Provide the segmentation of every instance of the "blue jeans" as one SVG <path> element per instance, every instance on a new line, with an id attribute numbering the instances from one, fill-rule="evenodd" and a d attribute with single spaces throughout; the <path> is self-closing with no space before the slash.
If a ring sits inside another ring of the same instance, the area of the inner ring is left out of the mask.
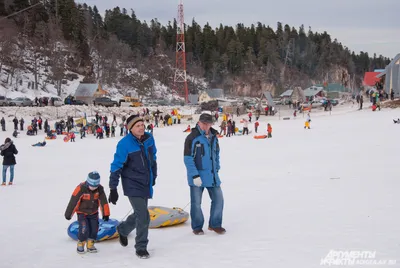
<path id="1" fill-rule="evenodd" d="M 209 223 L 209 227 L 213 228 L 222 227 L 222 222 L 224 201 L 222 192 L 221 187 L 206 187 L 208 192 L 211 200 L 211 207 Z M 205 187 L 190 186 L 191 206 L 190 217 L 191 215 L 191 225 L 193 230 L 199 230 L 203 228 L 204 222 L 204 218 L 201 207 L 202 197 L 203 192 Z"/>
<path id="2" fill-rule="evenodd" d="M 10 166 L 10 182 L 13 182 L 14 176 L 14 165 L 3 165 L 3 172 L 2 177 L 4 184 L 6 181 L 6 176 L 7 170 Z"/>

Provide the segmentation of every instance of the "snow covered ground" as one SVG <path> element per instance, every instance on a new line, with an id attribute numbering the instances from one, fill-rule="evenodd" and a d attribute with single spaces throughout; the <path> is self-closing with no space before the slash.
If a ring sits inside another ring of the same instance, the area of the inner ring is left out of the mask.
<path id="1" fill-rule="evenodd" d="M 220 139 L 221 155 L 221 176 L 225 202 L 223 225 L 228 231 L 222 236 L 206 231 L 205 236 L 193 236 L 189 221 L 181 226 L 150 230 L 149 260 L 139 260 L 134 253 L 134 232 L 129 236 L 130 244 L 125 249 L 115 240 L 98 243 L 99 254 L 78 255 L 75 251 L 77 243 L 68 237 L 67 228 L 71 222 L 64 219 L 64 211 L 74 187 L 86 178 L 88 171 L 99 170 L 108 195 L 108 174 L 118 138 L 98 140 L 91 136 L 83 140 L 77 138 L 76 143 L 64 143 L 60 137 L 43 148 L 30 147 L 45 136 L 27 137 L 24 133 L 14 141 L 19 151 L 15 173 L 15 186 L 0 187 L 0 240 L 1 268 L 50 267 L 175 267 L 246 267 L 305 268 L 320 267 L 321 260 L 332 250 L 349 250 L 376 251 L 376 260 L 397 260 L 396 264 L 388 267 L 400 267 L 400 203 L 397 153 L 400 149 L 398 141 L 400 126 L 393 124 L 392 119 L 400 117 L 399 110 L 384 110 L 375 113 L 368 110 L 350 112 L 346 110 L 333 110 L 332 115 L 318 116 L 312 114 L 311 130 L 305 130 L 302 115 L 294 120 L 278 120 L 278 118 L 261 117 L 260 133 L 266 133 L 266 122 L 272 122 L 273 139 L 255 140 L 251 135 Z M 149 204 L 171 207 L 185 207 L 190 201 L 182 152 L 186 134 L 182 132 L 186 126 L 185 122 L 181 125 L 155 130 L 159 171 L 154 198 Z M 131 208 L 119 187 L 120 198 L 116 206 L 111 205 L 111 217 L 120 220 Z M 203 209 L 207 223 L 210 204 L 208 194 L 203 195 Z M 0 141 L 11 135 L 12 124 L 8 123 L 8 132 L 0 132 Z"/>

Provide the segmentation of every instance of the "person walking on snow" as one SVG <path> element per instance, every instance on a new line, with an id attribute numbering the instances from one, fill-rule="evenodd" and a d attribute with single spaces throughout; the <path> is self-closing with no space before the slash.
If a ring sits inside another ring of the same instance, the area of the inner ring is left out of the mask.
<path id="1" fill-rule="evenodd" d="M 10 168 L 10 176 L 9 185 L 13 185 L 14 173 L 14 167 L 16 163 L 15 155 L 18 154 L 18 151 L 10 138 L 6 138 L 4 144 L 0 146 L 1 156 L 3 156 L 3 165 L 2 180 L 2 184 L 0 185 L 5 186 L 6 184 L 6 177 L 7 169 Z"/>
<path id="2" fill-rule="evenodd" d="M 76 211 L 79 225 L 77 249 L 77 253 L 81 254 L 85 253 L 85 245 L 87 245 L 87 251 L 91 253 L 96 253 L 97 250 L 94 244 L 97 239 L 97 235 L 99 226 L 98 220 L 99 216 L 98 210 L 100 205 L 102 212 L 104 221 L 109 221 L 110 212 L 103 186 L 100 183 L 100 176 L 98 172 L 94 171 L 89 173 L 86 181 L 79 184 L 75 189 L 71 197 L 65 212 L 65 216 L 66 220 L 70 220 Z"/>
<path id="3" fill-rule="evenodd" d="M 201 206 L 202 200 L 202 195 L 205 188 L 206 188 L 211 199 L 211 208 L 210 217 L 207 229 L 223 235 L 226 231 L 222 226 L 224 200 L 222 191 L 220 186 L 221 182 L 219 177 L 220 163 L 220 149 L 217 136 L 218 132 L 212 128 L 213 122 L 212 116 L 208 114 L 202 114 L 196 126 L 186 138 L 184 146 L 184 162 L 187 172 L 187 180 L 190 187 L 191 207 L 190 213 L 192 230 L 195 235 L 203 235 L 204 218 Z"/>
<path id="4" fill-rule="evenodd" d="M 136 245 L 135 243 L 136 255 L 140 258 L 149 258 L 150 256 L 147 250 L 148 241 L 148 232 L 150 220 L 148 209 L 148 199 L 153 197 L 153 187 L 155 184 L 157 176 L 157 150 L 153 136 L 145 131 L 144 119 L 136 115 L 132 115 L 127 120 L 127 129 L 131 132 L 119 141 L 114 155 L 114 159 L 111 165 L 111 169 L 109 185 L 110 189 L 109 202 L 115 205 L 118 199 L 117 187 L 121 176 L 124 195 L 128 197 L 134 212 L 133 214 L 129 215 L 127 219 L 119 224 L 117 228 L 120 244 L 125 248 L 128 244 L 128 235 L 136 228 Z"/>

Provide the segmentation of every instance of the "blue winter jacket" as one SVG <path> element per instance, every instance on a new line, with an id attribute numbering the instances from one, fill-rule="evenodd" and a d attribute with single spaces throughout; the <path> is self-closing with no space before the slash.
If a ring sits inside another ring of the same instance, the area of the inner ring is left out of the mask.
<path id="1" fill-rule="evenodd" d="M 193 177 L 200 176 L 202 183 L 202 187 L 211 187 L 220 186 L 221 182 L 218 173 L 220 169 L 219 152 L 220 150 L 217 135 L 217 131 L 211 128 L 210 131 L 210 137 L 207 138 L 204 131 L 200 129 L 198 125 L 197 125 L 186 138 L 184 149 L 184 161 L 187 171 L 187 178 L 189 186 L 195 186 L 193 182 Z"/>
<path id="2" fill-rule="evenodd" d="M 114 155 L 114 160 L 111 165 L 111 171 L 109 185 L 110 189 L 116 189 L 119 183 L 119 179 L 121 176 L 124 195 L 132 197 L 137 197 L 152 198 L 153 194 L 152 186 L 154 185 L 157 175 L 157 168 L 156 155 L 157 151 L 154 139 L 152 135 L 148 133 L 144 133 L 143 139 L 139 140 L 130 133 L 118 142 L 116 152 Z"/>

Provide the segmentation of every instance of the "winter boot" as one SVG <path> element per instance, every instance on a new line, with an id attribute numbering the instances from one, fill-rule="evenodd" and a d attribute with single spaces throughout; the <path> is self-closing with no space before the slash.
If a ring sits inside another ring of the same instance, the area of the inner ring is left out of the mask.
<path id="1" fill-rule="evenodd" d="M 145 249 L 143 250 L 137 250 L 136 253 L 137 256 L 142 259 L 148 259 L 150 256 L 147 250 Z"/>
<path id="2" fill-rule="evenodd" d="M 6 182 L 2 182 L 1 186 L 6 186 Z"/>
<path id="3" fill-rule="evenodd" d="M 94 245 L 94 240 L 90 239 L 89 241 L 88 239 L 87 246 L 87 251 L 91 253 L 97 253 L 97 250 L 95 246 Z"/>
<path id="4" fill-rule="evenodd" d="M 82 254 L 86 253 L 85 252 L 85 249 L 84 249 L 86 242 L 87 241 L 78 241 L 77 246 L 77 253 Z"/>
<path id="5" fill-rule="evenodd" d="M 193 233 L 196 235 L 204 235 L 204 231 L 201 229 L 197 230 L 193 230 Z"/>
<path id="6" fill-rule="evenodd" d="M 13 182 L 9 182 L 8 185 L 13 185 Z"/>
<path id="7" fill-rule="evenodd" d="M 225 234 L 226 230 L 224 228 L 220 227 L 212 228 L 213 227 L 208 227 L 208 230 L 216 232 L 218 234 Z"/>
<path id="8" fill-rule="evenodd" d="M 118 229 L 117 227 L 117 229 L 119 236 L 119 241 L 121 245 L 121 246 L 126 247 L 128 244 L 128 240 L 127 236 L 125 236 L 121 235 Z"/>

